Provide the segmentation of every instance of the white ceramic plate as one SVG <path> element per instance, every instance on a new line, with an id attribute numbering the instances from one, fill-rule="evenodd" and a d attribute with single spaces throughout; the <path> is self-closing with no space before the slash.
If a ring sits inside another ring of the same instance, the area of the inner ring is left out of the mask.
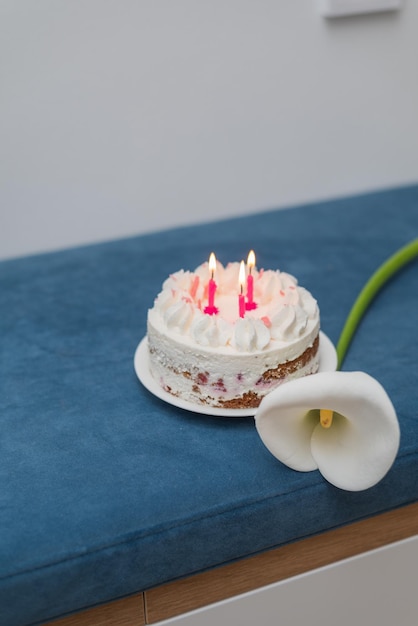
<path id="1" fill-rule="evenodd" d="M 183 409 L 194 412 L 213 416 L 226 417 L 246 417 L 255 415 L 257 408 L 231 409 L 213 407 L 206 405 L 194 404 L 181 399 L 169 393 L 162 389 L 150 373 L 148 348 L 146 336 L 144 337 L 137 347 L 134 358 L 134 366 L 136 374 L 143 385 L 153 394 L 157 397 L 170 404 Z M 335 371 L 337 367 L 337 356 L 335 348 L 330 339 L 320 330 L 320 341 L 319 354 L 320 358 L 319 371 Z"/>

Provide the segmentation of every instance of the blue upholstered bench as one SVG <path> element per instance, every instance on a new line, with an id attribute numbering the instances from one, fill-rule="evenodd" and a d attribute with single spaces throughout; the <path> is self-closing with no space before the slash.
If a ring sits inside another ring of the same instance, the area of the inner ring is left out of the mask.
<path id="1" fill-rule="evenodd" d="M 196 267 L 214 250 L 221 261 L 238 260 L 254 247 L 259 267 L 278 268 L 292 274 L 316 296 L 320 306 L 323 331 L 336 343 L 348 312 L 358 292 L 375 269 L 401 246 L 418 236 L 418 185 L 184 228 L 58 252 L 5 261 L 0 264 L 0 623 L 4 626 L 37 624 L 146 590 L 305 539 L 417 502 L 418 494 L 418 262 L 410 263 L 377 297 L 360 326 L 342 369 L 366 371 L 382 383 L 396 407 L 401 427 L 401 446 L 393 468 L 379 484 L 365 492 L 349 493 L 327 483 L 318 472 L 297 473 L 280 464 L 268 452 L 257 435 L 252 418 L 215 418 L 181 410 L 154 397 L 139 382 L 132 367 L 135 349 L 146 332 L 146 313 L 166 276 L 175 269 Z M 418 532 L 418 519 L 409 527 Z"/>

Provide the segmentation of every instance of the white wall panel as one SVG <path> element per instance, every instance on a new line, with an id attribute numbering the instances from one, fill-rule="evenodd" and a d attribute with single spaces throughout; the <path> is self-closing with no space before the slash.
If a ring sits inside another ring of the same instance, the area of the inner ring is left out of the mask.
<path id="1" fill-rule="evenodd" d="M 323 19 L 314 0 L 214 0 L 206 3 L 187 0 L 0 0 L 0 258 L 149 231 L 162 227 L 234 215 L 414 181 L 418 178 L 418 145 L 416 60 L 418 56 L 418 3 L 406 1 L 401 11 L 333 20 Z"/>

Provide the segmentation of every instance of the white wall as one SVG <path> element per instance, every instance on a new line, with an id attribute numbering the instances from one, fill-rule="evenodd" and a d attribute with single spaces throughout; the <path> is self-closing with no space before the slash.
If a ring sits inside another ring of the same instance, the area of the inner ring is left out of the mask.
<path id="1" fill-rule="evenodd" d="M 402 11 L 329 21 L 318 15 L 316 0 L 39 0 L 0 0 L 0 258 L 138 233 L 168 226 L 239 214 L 418 180 L 418 2 L 406 0 Z"/>

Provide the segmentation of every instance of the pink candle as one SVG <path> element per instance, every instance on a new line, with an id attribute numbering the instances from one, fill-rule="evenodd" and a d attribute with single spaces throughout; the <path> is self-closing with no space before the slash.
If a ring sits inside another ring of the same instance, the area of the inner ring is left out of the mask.
<path id="1" fill-rule="evenodd" d="M 252 275 L 252 269 L 255 265 L 255 255 L 252 249 L 248 255 L 247 264 L 248 269 L 247 284 L 247 301 L 245 306 L 247 310 L 253 310 L 258 306 L 254 301 L 254 278 Z"/>
<path id="2" fill-rule="evenodd" d="M 209 308 L 213 309 L 214 308 L 214 304 L 215 294 L 217 286 L 213 278 L 212 277 L 209 281 L 208 288 L 208 304 Z"/>
<path id="3" fill-rule="evenodd" d="M 239 314 L 240 318 L 244 318 L 245 312 L 245 298 L 243 294 L 243 289 L 245 282 L 245 270 L 244 261 L 241 261 L 239 275 L 239 282 L 240 292 L 238 298 L 238 304 Z"/>
<path id="4" fill-rule="evenodd" d="M 240 318 L 244 318 L 245 314 L 245 310 L 246 308 L 245 303 L 245 299 L 243 294 L 241 292 L 239 295 L 239 314 Z"/>
<path id="5" fill-rule="evenodd" d="M 214 273 L 216 269 L 216 256 L 212 252 L 209 259 L 209 270 L 211 273 L 211 277 L 208 284 L 208 305 L 204 308 L 204 313 L 211 315 L 218 313 L 218 309 L 215 305 L 215 295 L 217 287 L 214 278 Z"/>
<path id="6" fill-rule="evenodd" d="M 247 305 L 254 304 L 253 299 L 253 290 L 254 288 L 253 277 L 250 273 L 247 277 Z"/>

